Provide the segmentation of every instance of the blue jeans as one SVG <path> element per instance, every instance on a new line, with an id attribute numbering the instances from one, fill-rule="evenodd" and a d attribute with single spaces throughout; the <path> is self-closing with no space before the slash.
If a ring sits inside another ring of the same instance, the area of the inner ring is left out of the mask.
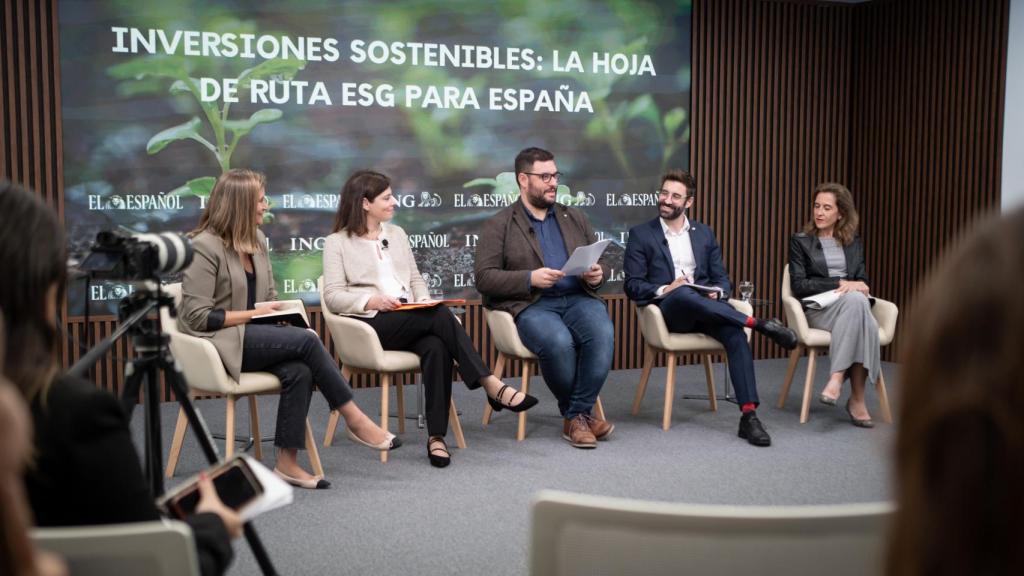
<path id="1" fill-rule="evenodd" d="M 603 301 L 585 294 L 572 294 L 558 297 L 543 297 L 520 313 L 515 320 L 522 343 L 538 357 L 541 372 L 549 388 L 557 399 L 560 413 L 569 420 L 579 414 L 589 414 L 605 381 L 611 367 L 614 348 L 614 329 Z"/>

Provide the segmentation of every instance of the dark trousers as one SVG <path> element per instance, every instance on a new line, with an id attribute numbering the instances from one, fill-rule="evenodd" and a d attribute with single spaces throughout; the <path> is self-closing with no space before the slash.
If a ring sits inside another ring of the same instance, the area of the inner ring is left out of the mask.
<path id="1" fill-rule="evenodd" d="M 452 383 L 452 361 L 458 362 L 461 375 L 468 388 L 475 389 L 481 385 L 480 380 L 491 373 L 463 328 L 454 315 L 445 305 L 415 310 L 382 312 L 371 318 L 358 318 L 368 324 L 376 331 L 384 349 L 413 352 L 419 356 L 425 394 L 426 414 L 428 433 L 433 436 L 444 436 L 447 432 Z"/>
<path id="2" fill-rule="evenodd" d="M 247 324 L 245 328 L 243 342 L 242 371 L 265 371 L 274 374 L 281 382 L 282 387 L 279 401 L 274 445 L 280 448 L 301 449 L 305 447 L 305 424 L 314 384 L 318 387 L 326 399 L 331 410 L 335 410 L 353 399 L 352 390 L 315 332 L 291 326 Z"/>
<path id="3" fill-rule="evenodd" d="M 751 350 L 743 330 L 748 317 L 725 302 L 711 299 L 690 288 L 680 287 L 658 302 L 664 316 L 668 330 L 675 333 L 689 333 L 694 332 L 706 334 L 722 343 L 729 361 L 729 371 L 740 406 L 747 403 L 759 404 Z"/>

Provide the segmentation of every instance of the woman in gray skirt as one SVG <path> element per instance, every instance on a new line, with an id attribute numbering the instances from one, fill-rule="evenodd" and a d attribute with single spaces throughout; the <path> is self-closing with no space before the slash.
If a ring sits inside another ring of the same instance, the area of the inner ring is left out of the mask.
<path id="1" fill-rule="evenodd" d="M 801 232 L 791 236 L 789 251 L 789 266 L 791 289 L 795 297 L 801 298 L 831 291 L 839 292 L 841 298 L 822 310 L 805 309 L 809 327 L 830 331 L 831 335 L 830 358 L 830 379 L 819 397 L 822 403 L 835 406 L 841 394 L 844 380 L 848 377 L 851 383 L 851 395 L 845 406 L 854 426 L 869 428 L 874 426 L 865 403 L 865 384 L 876 382 L 880 369 L 880 350 L 878 326 L 872 314 L 862 243 L 857 234 L 859 219 L 850 191 L 844 185 L 828 182 L 816 187 L 813 204 L 813 216 Z"/>

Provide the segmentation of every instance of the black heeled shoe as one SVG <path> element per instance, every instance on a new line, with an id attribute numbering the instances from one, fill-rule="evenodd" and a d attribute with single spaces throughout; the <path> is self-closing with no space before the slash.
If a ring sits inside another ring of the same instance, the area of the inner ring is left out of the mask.
<path id="1" fill-rule="evenodd" d="M 448 466 L 451 461 L 450 453 L 444 438 L 435 436 L 428 439 L 427 450 L 428 448 L 428 457 L 431 465 L 438 468 L 443 468 Z M 437 444 L 441 445 L 433 448 L 430 447 Z M 443 452 L 443 455 L 439 454 Z"/>
<path id="2" fill-rule="evenodd" d="M 506 389 L 512 389 L 507 385 L 503 385 L 496 395 L 497 399 L 487 396 L 488 402 L 493 411 L 497 412 L 506 409 L 514 413 L 524 412 L 539 403 L 536 397 L 524 393 L 524 398 L 518 405 L 506 405 L 499 400 L 503 395 Z M 514 390 L 511 400 L 514 399 L 516 393 L 520 393 Z"/>

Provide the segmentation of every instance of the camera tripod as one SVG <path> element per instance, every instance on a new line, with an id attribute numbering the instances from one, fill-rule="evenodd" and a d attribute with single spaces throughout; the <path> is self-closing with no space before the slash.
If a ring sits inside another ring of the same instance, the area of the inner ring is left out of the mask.
<path id="1" fill-rule="evenodd" d="M 208 462 L 212 465 L 220 462 L 220 455 L 202 416 L 195 408 L 189 396 L 185 379 L 169 348 L 169 336 L 163 332 L 159 311 L 166 306 L 173 318 L 176 314 L 172 296 L 162 293 L 157 282 L 150 282 L 146 287 L 121 300 L 119 307 L 120 324 L 114 332 L 90 350 L 69 370 L 69 374 L 80 377 L 97 361 L 108 352 L 115 342 L 127 333 L 138 356 L 125 362 L 125 383 L 121 398 L 122 405 L 130 420 L 141 390 L 144 399 L 145 433 L 144 471 L 154 497 L 164 494 L 163 475 L 163 456 L 158 378 L 162 374 L 184 412 Z M 246 522 L 243 527 L 245 537 L 264 575 L 277 575 L 276 570 L 251 522 Z M 156 318 L 148 318 L 154 312 L 158 313 Z"/>

